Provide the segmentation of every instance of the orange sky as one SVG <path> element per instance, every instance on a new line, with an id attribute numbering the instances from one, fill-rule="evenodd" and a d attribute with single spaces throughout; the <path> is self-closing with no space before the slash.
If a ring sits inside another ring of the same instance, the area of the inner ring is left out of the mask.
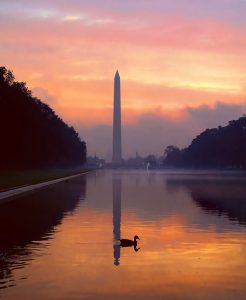
<path id="1" fill-rule="evenodd" d="M 246 23 L 243 17 L 246 12 L 246 4 L 240 0 L 230 1 L 223 0 L 207 1 L 205 5 L 200 0 L 195 3 L 189 0 L 175 1 L 159 0 L 149 1 L 124 2 L 107 0 L 103 5 L 103 1 L 71 1 L 69 5 L 62 1 L 37 1 L 23 0 L 10 2 L 3 0 L 0 5 L 1 45 L 0 50 L 1 64 L 12 70 L 18 80 L 27 82 L 29 88 L 34 89 L 34 93 L 47 102 L 69 123 L 86 127 L 91 127 L 104 124 L 111 125 L 112 119 L 113 89 L 113 79 L 115 71 L 119 69 L 122 81 L 122 101 L 123 121 L 125 125 L 136 123 L 143 115 L 151 113 L 167 119 L 179 121 L 185 118 L 185 108 L 190 107 L 197 108 L 203 105 L 213 108 L 218 101 L 227 104 L 237 104 L 244 103 L 246 99 Z"/>

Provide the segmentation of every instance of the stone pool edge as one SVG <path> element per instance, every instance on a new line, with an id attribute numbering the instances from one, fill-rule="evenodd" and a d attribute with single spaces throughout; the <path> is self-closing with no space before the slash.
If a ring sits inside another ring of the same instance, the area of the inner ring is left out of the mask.
<path id="1" fill-rule="evenodd" d="M 19 188 L 15 188 L 4 192 L 0 192 L 0 205 L 5 202 L 14 200 L 15 198 L 24 194 L 44 188 L 50 185 L 56 184 L 57 183 L 75 178 L 80 176 L 85 175 L 91 172 L 92 171 L 85 171 L 87 172 L 82 172 L 77 174 L 52 180 L 35 184 L 24 186 Z"/>

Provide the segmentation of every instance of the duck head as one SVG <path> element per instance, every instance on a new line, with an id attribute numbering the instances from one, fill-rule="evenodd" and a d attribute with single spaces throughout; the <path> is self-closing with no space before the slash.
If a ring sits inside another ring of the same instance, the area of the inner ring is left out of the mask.
<path id="1" fill-rule="evenodd" d="M 141 239 L 136 235 L 135 234 L 134 239 L 135 243 L 136 242 L 138 238 L 139 241 Z"/>

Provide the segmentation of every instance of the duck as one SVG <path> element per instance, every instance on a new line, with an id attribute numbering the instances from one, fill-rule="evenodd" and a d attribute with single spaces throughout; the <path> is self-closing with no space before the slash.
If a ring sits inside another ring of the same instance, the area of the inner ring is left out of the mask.
<path id="1" fill-rule="evenodd" d="M 129 247 L 134 246 L 135 249 L 137 245 L 137 240 L 141 240 L 140 239 L 136 234 L 134 237 L 134 240 L 126 239 L 121 239 L 120 242 L 120 246 L 123 247 Z"/>

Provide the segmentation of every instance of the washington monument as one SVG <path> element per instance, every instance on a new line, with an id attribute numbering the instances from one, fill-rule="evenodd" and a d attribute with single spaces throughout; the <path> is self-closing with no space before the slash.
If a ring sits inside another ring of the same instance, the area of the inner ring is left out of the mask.
<path id="1" fill-rule="evenodd" d="M 115 164 L 121 164 L 122 160 L 122 153 L 121 132 L 121 94 L 120 81 L 120 77 L 118 71 L 117 71 L 114 78 L 114 105 L 113 126 L 113 150 L 112 163 Z"/>

